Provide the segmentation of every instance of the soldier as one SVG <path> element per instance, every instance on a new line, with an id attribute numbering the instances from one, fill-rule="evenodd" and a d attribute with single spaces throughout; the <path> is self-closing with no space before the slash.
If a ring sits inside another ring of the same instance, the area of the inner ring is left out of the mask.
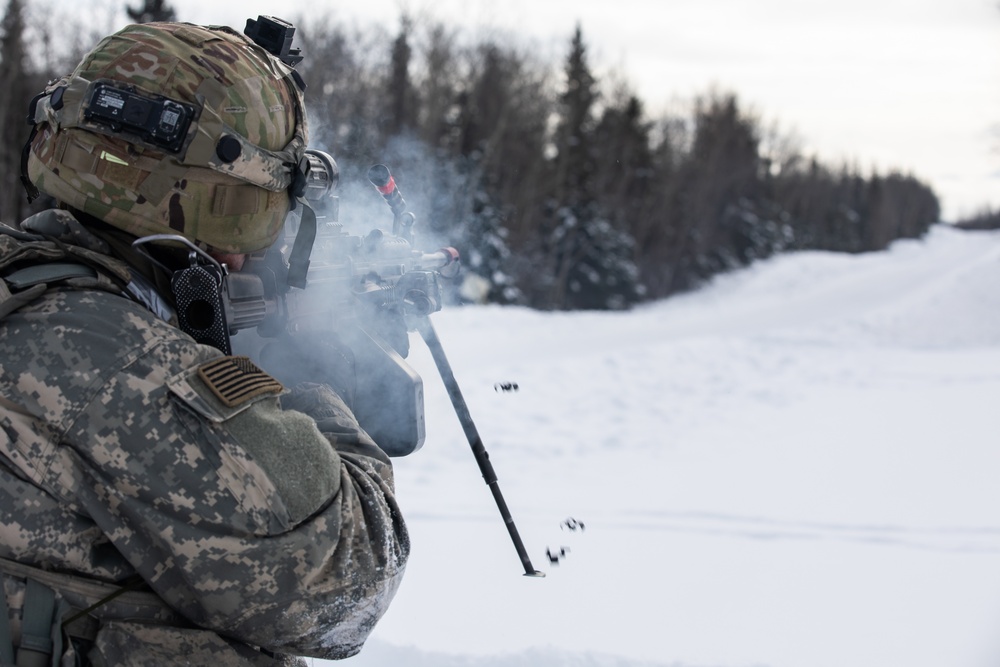
<path id="1" fill-rule="evenodd" d="M 287 388 L 248 360 L 196 342 L 178 327 L 168 270 L 185 265 L 190 250 L 169 242 L 150 242 L 150 258 L 132 249 L 135 238 L 176 233 L 236 271 L 247 254 L 272 245 L 280 231 L 294 195 L 294 172 L 308 141 L 301 82 L 283 60 L 229 28 L 157 23 L 130 26 L 100 42 L 67 77 L 51 83 L 31 105 L 35 126 L 24 154 L 27 183 L 62 203 L 0 233 L 0 603 L 0 664 L 257 665 L 302 664 L 290 655 L 337 659 L 357 653 L 399 586 L 410 545 L 395 501 L 391 462 L 359 425 L 339 395 L 319 381 Z"/>

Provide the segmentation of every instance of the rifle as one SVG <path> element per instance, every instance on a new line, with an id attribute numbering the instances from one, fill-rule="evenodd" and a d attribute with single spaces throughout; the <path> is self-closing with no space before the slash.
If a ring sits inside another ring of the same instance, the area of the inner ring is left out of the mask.
<path id="1" fill-rule="evenodd" d="M 233 337 L 233 345 L 257 359 L 279 379 L 293 384 L 296 377 L 316 373 L 316 367 L 296 368 L 286 350 L 304 345 L 336 356 L 327 381 L 344 396 L 361 425 L 389 456 L 404 456 L 422 447 L 425 434 L 422 379 L 404 360 L 409 351 L 408 332 L 417 330 L 429 348 L 482 474 L 493 495 L 527 576 L 545 576 L 533 568 L 498 485 L 497 477 L 429 316 L 443 307 L 441 280 L 456 276 L 459 266 L 458 252 L 449 246 L 427 254 L 413 248 L 414 215 L 409 211 L 386 165 L 372 166 L 367 176 L 394 213 L 392 233 L 376 227 L 363 237 L 348 234 L 339 222 L 339 200 L 332 193 L 340 178 L 335 162 L 328 154 L 311 149 L 306 154 L 304 196 L 316 211 L 316 235 L 308 262 L 305 284 L 300 289 L 288 284 L 301 223 L 290 219 L 283 236 L 269 249 L 251 256 L 241 272 L 229 274 L 224 282 L 222 299 L 230 333 L 247 332 Z"/>
<path id="2" fill-rule="evenodd" d="M 234 349 L 260 362 L 268 371 L 287 384 L 316 378 L 317 370 L 328 373 L 322 380 L 333 386 L 353 410 L 360 424 L 389 456 L 404 456 L 421 448 L 425 435 L 422 381 L 405 360 L 409 351 L 408 332 L 416 329 L 416 321 L 440 310 L 443 300 L 442 280 L 456 275 L 460 265 L 457 251 L 447 247 L 428 254 L 413 248 L 414 215 L 408 212 L 387 168 L 379 164 L 371 170 L 393 185 L 382 185 L 395 216 L 391 233 L 375 227 L 365 236 L 350 235 L 339 221 L 339 200 L 333 193 L 340 178 L 336 164 L 330 155 L 309 148 L 306 159 L 304 196 L 316 213 L 316 231 L 302 289 L 289 284 L 294 248 L 306 212 L 290 216 L 283 233 L 272 247 L 249 258 L 241 272 L 228 274 L 222 301 L 231 335 Z M 327 355 L 322 365 L 289 353 L 290 349 L 315 348 L 314 358 Z"/>

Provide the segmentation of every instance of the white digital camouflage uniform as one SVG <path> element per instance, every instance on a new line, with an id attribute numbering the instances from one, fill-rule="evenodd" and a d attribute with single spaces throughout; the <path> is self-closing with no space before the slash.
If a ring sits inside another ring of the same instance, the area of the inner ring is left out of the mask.
<path id="1" fill-rule="evenodd" d="M 12 287 L 0 280 L 0 577 L 15 646 L 40 632 L 28 632 L 27 591 L 37 581 L 56 594 L 53 617 L 64 622 L 76 616 L 70 634 L 87 640 L 74 646 L 55 624 L 52 663 L 108 665 L 270 665 L 296 662 L 287 655 L 341 658 L 356 653 L 388 606 L 402 576 L 410 545 L 394 496 L 391 462 L 357 423 L 341 399 L 324 384 L 307 384 L 287 389 L 243 357 L 227 357 L 214 348 L 200 344 L 120 289 L 137 276 L 100 234 L 95 236 L 65 211 L 48 211 L 24 222 L 22 231 L 0 233 L 0 275 L 61 261 L 94 267 L 98 270 Z M 83 171 L 90 134 L 78 134 L 72 170 L 61 170 L 60 158 L 70 153 L 58 130 L 58 111 L 43 100 L 36 121 L 42 124 L 28 165 L 36 184 L 83 197 L 76 206 L 127 231 L 145 216 L 186 234 L 200 220 L 198 208 L 213 207 L 236 232 L 248 229 L 244 209 L 257 195 L 243 190 L 235 211 L 219 205 L 219 192 L 232 194 L 242 187 L 220 172 L 181 206 L 168 201 L 190 184 L 183 178 L 161 193 L 162 206 L 120 184 L 108 189 Z M 239 240 L 225 250 L 246 253 L 272 241 L 282 214 L 268 182 L 245 186 L 265 190 L 267 229 L 248 247 Z M 299 152 L 305 139 L 291 124 L 272 150 L 287 144 Z M 101 158 L 97 166 L 108 178 L 143 182 Z M 137 156 L 136 149 L 110 136 L 103 138 L 123 158 Z M 106 211 L 127 211 L 134 204 L 141 213 L 116 219 Z M 224 34 L 224 48 L 251 49 Z M 161 36 L 153 28 L 132 28 L 143 38 Z M 187 25 L 184 43 L 196 43 L 199 32 Z M 209 169 L 185 165 L 189 179 Z M 25 235 L 42 230 L 47 237 Z"/>

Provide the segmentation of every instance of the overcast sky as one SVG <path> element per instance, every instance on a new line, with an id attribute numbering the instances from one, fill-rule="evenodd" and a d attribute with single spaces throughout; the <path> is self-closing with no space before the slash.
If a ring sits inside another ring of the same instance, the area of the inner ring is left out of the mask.
<path id="1" fill-rule="evenodd" d="M 403 9 L 475 31 L 488 26 L 508 31 L 555 58 L 561 58 L 577 21 L 590 48 L 590 63 L 597 73 L 623 72 L 652 115 L 714 88 L 736 93 L 743 104 L 801 141 L 802 148 L 830 164 L 847 160 L 867 170 L 897 168 L 927 181 L 941 197 L 946 219 L 972 213 L 987 204 L 1000 209 L 1000 0 L 491 0 L 280 0 L 168 0 L 181 20 L 243 27 L 246 18 L 268 13 L 298 23 L 303 16 L 325 14 L 347 21 L 377 22 L 394 31 Z M 87 11 L 108 14 L 126 4 L 126 0 L 98 0 Z M 60 11 L 75 12 L 84 4 L 67 0 L 47 0 Z"/>

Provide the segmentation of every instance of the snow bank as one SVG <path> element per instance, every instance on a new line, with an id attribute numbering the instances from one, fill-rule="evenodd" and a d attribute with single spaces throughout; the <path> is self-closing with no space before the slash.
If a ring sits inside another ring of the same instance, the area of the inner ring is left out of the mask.
<path id="1" fill-rule="evenodd" d="M 923 240 L 898 242 L 885 252 L 856 256 L 812 252 L 783 255 L 720 278 L 696 292 L 624 313 L 539 313 L 517 308 L 473 307 L 445 310 L 433 317 L 535 566 L 547 572 L 546 579 L 526 578 L 426 351 L 417 340 L 410 361 L 423 375 L 427 396 L 428 441 L 420 453 L 397 461 L 398 492 L 413 534 L 414 554 L 398 597 L 364 652 L 345 662 L 358 667 L 439 665 L 444 667 L 571 666 L 986 667 L 1000 665 L 1000 491 L 1000 410 L 1000 233 L 960 232 L 941 226 Z M 546 549 L 566 556 L 551 564 Z M 517 383 L 518 391 L 502 391 L 501 383 Z"/>

